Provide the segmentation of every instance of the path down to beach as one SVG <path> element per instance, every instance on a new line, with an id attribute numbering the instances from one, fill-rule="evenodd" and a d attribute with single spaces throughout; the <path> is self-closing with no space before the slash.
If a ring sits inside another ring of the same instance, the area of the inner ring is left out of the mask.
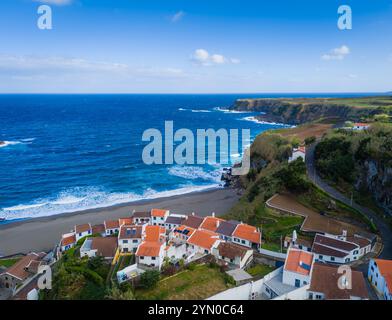
<path id="1" fill-rule="evenodd" d="M 353 200 L 352 204 L 350 199 L 324 181 L 318 174 L 316 170 L 315 164 L 314 153 L 317 142 L 312 145 L 306 148 L 306 164 L 308 177 L 312 180 L 314 184 L 327 193 L 332 197 L 355 209 L 370 218 L 379 230 L 381 237 L 383 241 L 383 249 L 379 257 L 383 259 L 392 259 L 392 232 L 387 223 L 372 210 L 368 208 L 362 206 L 354 202 Z"/>

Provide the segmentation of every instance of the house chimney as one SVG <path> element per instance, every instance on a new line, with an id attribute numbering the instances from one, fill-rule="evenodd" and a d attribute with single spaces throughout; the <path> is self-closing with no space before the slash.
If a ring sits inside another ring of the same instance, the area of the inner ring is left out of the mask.
<path id="1" fill-rule="evenodd" d="M 192 212 L 192 216 L 196 215 L 194 214 L 196 213 Z"/>
<path id="2" fill-rule="evenodd" d="M 216 223 L 217 229 L 219 227 L 220 223 L 220 221 L 218 219 Z"/>
<path id="3" fill-rule="evenodd" d="M 212 212 L 212 217 L 215 217 L 215 212 Z"/>

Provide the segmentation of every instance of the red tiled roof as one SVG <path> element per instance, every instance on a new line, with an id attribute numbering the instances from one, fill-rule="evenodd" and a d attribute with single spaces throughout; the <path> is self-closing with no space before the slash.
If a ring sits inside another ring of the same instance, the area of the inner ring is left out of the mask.
<path id="1" fill-rule="evenodd" d="M 167 211 L 168 210 L 160 209 L 152 209 L 151 212 L 151 216 L 156 217 L 164 217 L 166 215 Z"/>
<path id="2" fill-rule="evenodd" d="M 161 238 L 165 233 L 166 231 L 164 227 L 153 225 L 149 225 L 145 227 L 145 236 L 144 240 L 147 241 L 153 241 L 157 242 L 161 240 Z"/>
<path id="3" fill-rule="evenodd" d="M 205 220 L 202 223 L 199 228 L 209 230 L 215 232 L 219 226 L 220 222 L 225 221 L 223 220 L 215 217 L 209 216 L 203 219 Z"/>
<path id="4" fill-rule="evenodd" d="M 119 238 L 120 239 L 141 239 L 142 237 L 142 226 L 136 225 L 123 225 L 120 227 Z"/>
<path id="5" fill-rule="evenodd" d="M 206 230 L 195 230 L 195 231 L 192 235 L 187 241 L 190 244 L 192 244 L 200 247 L 206 249 L 210 250 L 217 240 L 219 240 L 219 235 L 213 232 Z"/>
<path id="6" fill-rule="evenodd" d="M 159 256 L 160 251 L 163 244 L 158 242 L 150 241 L 146 241 L 139 245 L 139 246 L 136 252 L 136 256 L 146 256 L 155 257 Z"/>
<path id="7" fill-rule="evenodd" d="M 32 252 L 22 258 L 12 266 L 7 269 L 6 269 L 5 273 L 9 274 L 23 281 L 29 277 L 30 273 L 24 269 L 33 261 L 36 261 L 40 259 L 39 255 L 33 252 Z"/>
<path id="8" fill-rule="evenodd" d="M 304 275 L 309 275 L 310 273 L 310 268 L 312 264 L 313 260 L 313 254 L 309 252 L 303 251 L 302 250 L 290 249 L 287 255 L 287 256 L 284 268 L 285 270 L 298 273 Z"/>
<path id="9" fill-rule="evenodd" d="M 119 221 L 117 220 L 108 220 L 110 221 L 106 221 L 104 222 L 105 226 L 105 229 L 118 229 L 119 227 Z"/>
<path id="10" fill-rule="evenodd" d="M 92 228 L 92 233 L 95 234 L 100 234 L 105 232 L 105 228 L 104 224 L 99 224 L 97 225 L 93 225 Z"/>
<path id="11" fill-rule="evenodd" d="M 124 225 L 128 225 L 132 224 L 133 219 L 130 217 L 128 218 L 120 218 L 119 220 L 119 224 L 120 226 L 126 224 Z"/>
<path id="12" fill-rule="evenodd" d="M 363 299 L 368 299 L 368 292 L 366 287 L 366 283 L 364 277 L 362 273 L 358 271 L 352 270 L 351 275 L 351 289 L 343 289 L 339 288 L 339 281 L 342 281 L 342 274 L 338 272 L 338 267 L 319 263 L 315 263 L 313 267 L 311 281 L 309 290 L 315 292 L 319 292 L 324 294 L 325 299 L 330 300 L 347 300 L 351 297 L 359 297 Z"/>
<path id="13" fill-rule="evenodd" d="M 376 259 L 374 259 L 378 267 L 378 269 L 380 273 L 384 278 L 387 284 L 389 291 L 392 292 L 392 260 Z"/>
<path id="14" fill-rule="evenodd" d="M 242 239 L 247 240 L 253 243 L 261 243 L 261 233 L 257 231 L 256 227 L 245 224 L 239 224 L 234 231 L 233 236 Z"/>
<path id="15" fill-rule="evenodd" d="M 91 244 L 91 249 L 96 250 L 97 250 L 97 255 L 107 258 L 113 258 L 115 255 L 117 248 L 117 239 L 114 237 L 95 237 L 91 238 L 92 243 Z"/>
<path id="16" fill-rule="evenodd" d="M 61 244 L 63 246 L 65 246 L 76 243 L 76 236 L 74 235 L 71 235 L 67 236 L 63 238 L 62 237 Z"/>
<path id="17" fill-rule="evenodd" d="M 76 225 L 75 228 L 75 232 L 77 233 L 81 233 L 86 232 L 90 230 L 91 230 L 91 226 L 90 223 L 85 223 L 87 224 Z"/>

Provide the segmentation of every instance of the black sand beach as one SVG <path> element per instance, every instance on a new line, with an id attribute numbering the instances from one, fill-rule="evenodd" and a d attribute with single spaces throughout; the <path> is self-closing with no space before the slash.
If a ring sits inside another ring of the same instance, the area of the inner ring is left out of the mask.
<path id="1" fill-rule="evenodd" d="M 239 197 L 234 189 L 217 189 L 203 192 L 199 192 L 165 198 L 156 199 L 149 201 L 141 201 L 112 207 L 89 210 L 46 217 L 31 219 L 8 224 L 0 225 L 0 256 L 4 256 L 19 253 L 26 253 L 30 251 L 47 251 L 52 249 L 59 241 L 62 234 L 70 231 L 75 225 L 89 222 L 93 225 L 103 223 L 104 220 L 116 219 L 130 216 L 133 210 L 140 211 L 147 211 L 154 207 L 157 208 L 169 209 L 172 213 L 185 214 L 190 214 L 194 212 L 199 215 L 204 216 L 208 215 L 214 212 L 218 215 L 224 214 L 236 203 Z"/>

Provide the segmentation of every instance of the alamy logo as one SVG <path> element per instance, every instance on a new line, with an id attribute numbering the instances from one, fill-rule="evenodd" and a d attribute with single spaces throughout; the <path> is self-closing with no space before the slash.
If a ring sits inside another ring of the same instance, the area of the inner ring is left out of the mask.
<path id="1" fill-rule="evenodd" d="M 233 129 L 228 130 L 224 129 L 215 130 L 213 129 L 197 129 L 196 133 L 196 137 L 191 130 L 183 128 L 174 131 L 173 121 L 165 121 L 164 137 L 158 129 L 152 128 L 145 130 L 142 136 L 142 141 L 149 142 L 143 149 L 142 158 L 143 162 L 148 165 L 157 164 L 177 164 L 182 165 L 186 164 L 190 165 L 197 164 L 212 164 L 229 165 L 231 159 L 230 154 L 243 152 L 243 157 L 240 165 L 233 166 L 232 175 L 244 175 L 248 173 L 250 168 L 250 151 L 246 147 L 245 143 L 250 141 L 250 129 L 242 129 L 241 136 L 241 150 L 238 150 L 239 144 L 239 129 Z M 175 146 L 175 142 L 180 144 Z"/>
<path id="2" fill-rule="evenodd" d="M 52 10 L 50 6 L 46 5 L 42 5 L 38 7 L 37 13 L 40 15 L 37 21 L 37 27 L 42 30 L 51 30 L 52 28 Z"/>
<path id="3" fill-rule="evenodd" d="M 339 17 L 338 20 L 337 25 L 340 30 L 351 30 L 352 28 L 352 10 L 350 6 L 346 5 L 341 5 L 338 9 L 338 13 Z"/>
<path id="4" fill-rule="evenodd" d="M 338 288 L 342 290 L 351 290 L 352 288 L 352 271 L 350 267 L 351 266 L 345 265 L 340 265 L 337 272 L 338 274 L 342 274 L 343 275 L 339 277 L 338 282 Z"/>
<path id="5" fill-rule="evenodd" d="M 38 278 L 37 285 L 40 290 L 48 289 L 48 290 L 52 289 L 52 271 L 50 267 L 51 266 L 45 265 L 41 265 L 43 266 L 39 266 L 38 271 L 39 276 Z"/>

